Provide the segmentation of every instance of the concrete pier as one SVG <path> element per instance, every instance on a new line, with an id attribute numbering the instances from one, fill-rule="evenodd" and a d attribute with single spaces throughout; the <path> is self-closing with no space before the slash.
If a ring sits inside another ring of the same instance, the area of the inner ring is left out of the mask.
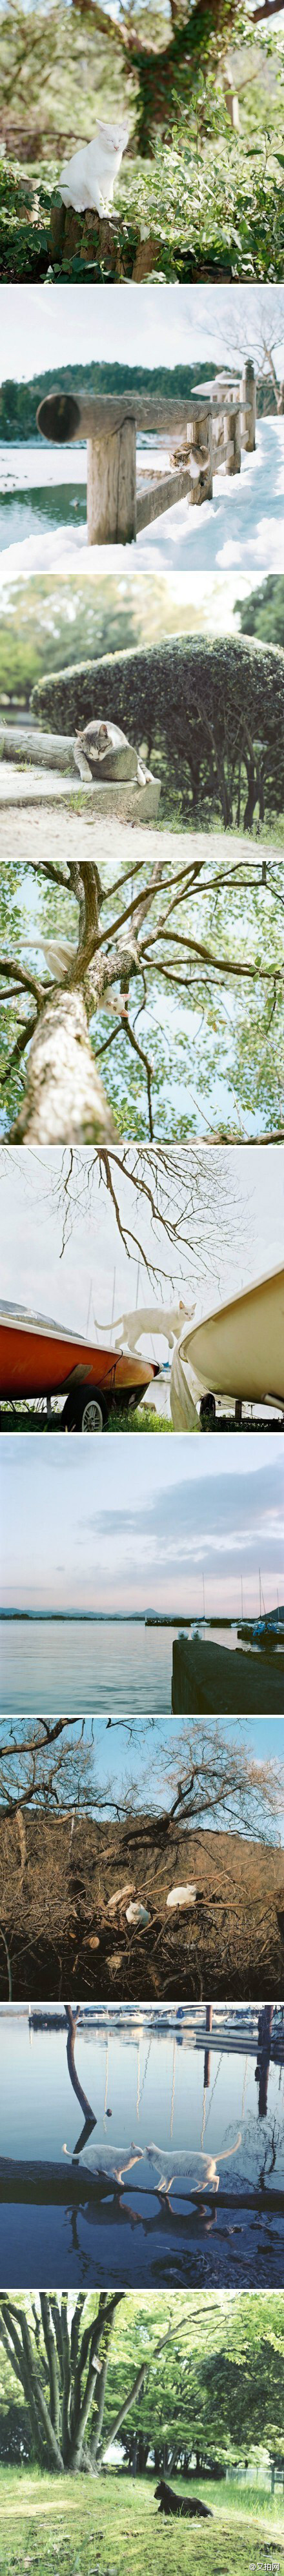
<path id="1" fill-rule="evenodd" d="M 174 1714 L 213 1714 L 217 1720 L 220 1715 L 254 1714 L 259 1715 L 284 1714 L 284 1659 L 280 1672 L 276 1658 L 268 1662 L 266 1655 L 255 1655 L 242 1649 L 229 1649 L 195 1635 L 192 1639 L 184 1634 L 173 1640 L 172 1709 Z"/>

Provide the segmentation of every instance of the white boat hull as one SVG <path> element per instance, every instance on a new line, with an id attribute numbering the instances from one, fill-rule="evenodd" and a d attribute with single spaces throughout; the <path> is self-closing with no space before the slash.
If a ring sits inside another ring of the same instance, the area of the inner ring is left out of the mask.
<path id="1" fill-rule="evenodd" d="M 234 1401 L 238 1398 L 257 1403 L 284 1404 L 284 1264 L 206 1316 L 192 1328 L 186 1330 L 179 1343 L 179 1350 L 183 1361 L 188 1362 L 200 1393 L 207 1391 Z"/>

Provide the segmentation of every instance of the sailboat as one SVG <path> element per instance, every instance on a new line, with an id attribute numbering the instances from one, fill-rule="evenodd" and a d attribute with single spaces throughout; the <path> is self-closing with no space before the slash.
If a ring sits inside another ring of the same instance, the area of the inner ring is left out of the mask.
<path id="1" fill-rule="evenodd" d="M 2 1300 L 0 1304 L 0 1401 L 12 1402 L 65 1395 L 65 1403 L 60 1418 L 61 1428 L 95 1431 L 101 1430 L 112 1409 L 125 1410 L 138 1404 L 150 1383 L 159 1373 L 158 1364 L 137 1354 L 124 1354 L 87 1339 L 49 1318 Z"/>
<path id="2" fill-rule="evenodd" d="M 225 1397 L 241 1406 L 242 1401 L 284 1407 L 284 1264 L 278 1264 L 225 1302 L 201 1317 L 200 1321 L 186 1327 L 179 1341 L 179 1352 L 182 1360 L 189 1363 L 191 1372 L 204 1401 L 208 1392 L 211 1419 L 214 1414 L 214 1396 Z"/>

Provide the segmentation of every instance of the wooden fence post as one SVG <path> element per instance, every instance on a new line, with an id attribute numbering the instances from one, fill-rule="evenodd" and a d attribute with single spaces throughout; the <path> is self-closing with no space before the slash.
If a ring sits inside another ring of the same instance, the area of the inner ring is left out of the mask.
<path id="1" fill-rule="evenodd" d="M 213 484 L 213 432 L 212 417 L 210 409 L 205 413 L 204 408 L 200 414 L 195 416 L 193 420 L 189 420 L 187 426 L 187 447 L 190 451 L 189 459 L 191 474 L 191 481 L 188 498 L 190 506 L 200 506 L 204 500 L 212 498 Z"/>
<path id="2" fill-rule="evenodd" d="M 254 451 L 256 443 L 256 386 L 253 361 L 247 360 L 243 373 L 241 383 L 241 439 L 244 449 L 248 452 Z"/>
<path id="3" fill-rule="evenodd" d="M 134 414 L 129 414 L 121 424 L 109 435 L 87 440 L 87 524 L 89 545 L 102 544 L 130 544 L 136 537 L 136 423 Z"/>
<path id="4" fill-rule="evenodd" d="M 225 454 L 224 459 L 224 467 L 227 474 L 232 476 L 241 471 L 241 419 L 239 403 L 223 414 L 223 430 Z"/>

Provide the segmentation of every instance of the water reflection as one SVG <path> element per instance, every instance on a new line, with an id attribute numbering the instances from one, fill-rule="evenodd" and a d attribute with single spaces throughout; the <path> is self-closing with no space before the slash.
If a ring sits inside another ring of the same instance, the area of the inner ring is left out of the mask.
<path id="1" fill-rule="evenodd" d="M 33 2287 L 43 2277 L 47 2286 L 94 2282 L 141 2283 L 211 2281 L 284 2282 L 284 2140 L 283 2115 L 284 2018 L 281 2008 L 207 2008 L 126 2011 L 76 2006 L 0 2010 L 1 2087 L 1 2167 L 0 2257 L 2 2286 Z M 85 2116 L 78 2125 L 77 2100 Z"/>

